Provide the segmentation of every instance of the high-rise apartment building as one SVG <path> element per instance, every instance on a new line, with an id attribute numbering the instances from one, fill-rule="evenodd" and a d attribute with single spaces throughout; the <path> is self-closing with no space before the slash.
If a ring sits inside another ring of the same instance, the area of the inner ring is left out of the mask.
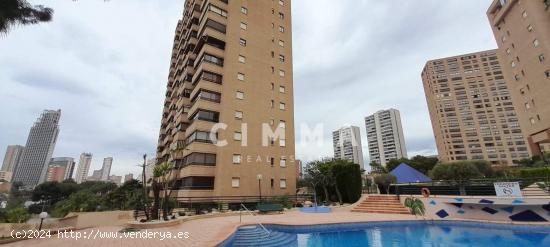
<path id="1" fill-rule="evenodd" d="M 360 165 L 360 169 L 364 169 L 364 162 L 363 158 L 361 140 L 360 131 L 359 127 L 355 126 L 347 126 L 333 132 L 333 140 L 334 158 L 337 159 L 347 160 L 351 161 L 356 164 Z"/>
<path id="2" fill-rule="evenodd" d="M 264 1 L 186 0 L 183 18 L 179 21 L 176 29 L 157 151 L 157 163 L 172 162 L 180 171 L 174 175 L 178 189 L 173 195 L 186 200 L 190 198 L 205 202 L 213 202 L 211 197 L 237 196 L 259 196 L 276 196 L 295 193 L 294 141 L 291 7 L 291 0 Z M 271 138 L 263 138 L 267 133 Z"/>
<path id="3" fill-rule="evenodd" d="M 2 171 L 12 172 L 16 169 L 15 168 L 19 161 L 24 149 L 24 147 L 19 145 L 9 145 L 7 148 L 4 158 L 2 167 Z"/>
<path id="4" fill-rule="evenodd" d="M 70 157 L 55 157 L 50 160 L 49 165 L 46 182 L 47 181 L 55 181 L 62 182 L 62 181 L 67 179 L 72 178 L 73 173 L 75 164 L 74 159 Z"/>
<path id="5" fill-rule="evenodd" d="M 440 161 L 445 162 L 464 160 L 487 160 L 493 164 L 512 165 L 518 160 L 529 157 L 526 141 L 522 133 L 517 115 L 510 96 L 510 91 L 505 80 L 496 50 L 489 50 L 475 53 L 428 61 L 422 73 L 422 78 L 435 137 Z"/>
<path id="6" fill-rule="evenodd" d="M 113 158 L 111 157 L 106 157 L 108 158 L 104 158 L 103 164 L 101 169 L 101 173 L 100 180 L 103 181 L 108 181 L 109 179 Z"/>
<path id="7" fill-rule="evenodd" d="M 504 75 L 508 83 L 513 102 L 519 117 L 522 129 L 533 155 L 541 155 L 541 144 L 550 143 L 550 98 L 548 94 L 550 88 L 550 0 L 494 0 L 487 12 L 499 49 Z"/>
<path id="8" fill-rule="evenodd" d="M 400 112 L 395 109 L 388 109 L 379 111 L 365 118 L 370 161 L 385 166 L 390 160 L 394 159 L 407 158 L 407 153 L 401 121 Z"/>
<path id="9" fill-rule="evenodd" d="M 45 181 L 49 162 L 55 147 L 59 131 L 59 122 L 61 114 L 61 110 L 45 110 L 31 128 L 29 134 L 26 145 L 18 164 L 15 169 L 12 181 L 15 182 L 22 182 L 25 188 L 31 188 Z"/>
<path id="10" fill-rule="evenodd" d="M 131 173 L 127 174 L 124 176 L 124 182 L 130 181 L 134 179 L 134 175 Z"/>
<path id="11" fill-rule="evenodd" d="M 89 171 L 91 164 L 92 158 L 92 154 L 90 153 L 82 153 L 80 156 L 78 166 L 76 173 L 75 178 L 76 183 L 80 183 L 85 182 L 88 176 Z"/>

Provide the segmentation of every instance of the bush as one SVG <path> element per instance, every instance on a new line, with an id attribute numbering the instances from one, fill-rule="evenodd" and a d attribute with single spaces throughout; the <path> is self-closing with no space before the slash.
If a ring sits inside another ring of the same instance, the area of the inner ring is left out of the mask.
<path id="1" fill-rule="evenodd" d="M 461 161 L 463 162 L 446 163 L 442 163 L 438 164 L 432 169 L 431 174 L 432 179 L 437 180 L 448 180 L 455 181 L 458 183 L 462 183 L 470 179 L 477 178 L 481 178 L 485 175 L 478 170 L 478 166 L 483 167 L 485 166 L 480 163 L 478 164 L 473 162 L 467 161 Z"/>
<path id="2" fill-rule="evenodd" d="M 543 168 L 536 168 L 520 169 L 519 172 L 519 176 L 522 178 L 533 178 L 550 177 L 550 168 L 545 167 Z"/>
<path id="3" fill-rule="evenodd" d="M 17 208 L 13 208 L 7 211 L 6 216 L 8 222 L 11 223 L 25 223 L 29 218 L 30 220 L 30 215 L 25 208 L 21 207 L 15 207 Z"/>
<path id="4" fill-rule="evenodd" d="M 385 174 L 376 175 L 374 178 L 374 182 L 381 188 L 384 190 L 385 190 L 386 194 L 389 194 L 389 187 L 392 183 L 396 183 L 397 180 L 395 176 L 389 173 L 385 173 Z"/>

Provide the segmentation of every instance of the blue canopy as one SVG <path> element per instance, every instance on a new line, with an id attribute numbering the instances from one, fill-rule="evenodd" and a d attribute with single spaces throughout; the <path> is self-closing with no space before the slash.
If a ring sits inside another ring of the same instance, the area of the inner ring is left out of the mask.
<path id="1" fill-rule="evenodd" d="M 408 165 L 404 163 L 401 163 L 401 164 L 390 172 L 393 175 L 397 178 L 397 182 L 400 183 L 410 183 L 427 182 L 431 182 L 432 180 L 428 177 Z"/>

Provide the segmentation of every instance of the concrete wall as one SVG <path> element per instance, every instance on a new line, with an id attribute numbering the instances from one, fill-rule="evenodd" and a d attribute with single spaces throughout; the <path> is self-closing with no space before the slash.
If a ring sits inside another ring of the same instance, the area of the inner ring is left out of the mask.
<path id="1" fill-rule="evenodd" d="M 550 221 L 550 196 L 540 197 L 518 198 L 501 198 L 492 196 L 431 196 L 426 198 L 421 196 L 413 196 L 422 200 L 426 209 L 426 217 L 430 219 L 468 219 L 498 221 L 513 221 L 518 222 L 533 221 L 537 221 L 541 222 Z M 401 196 L 402 204 L 408 196 Z"/>
<path id="2" fill-rule="evenodd" d="M 103 226 L 114 226 L 123 225 L 127 223 L 128 221 L 133 220 L 133 211 L 106 211 L 102 212 L 91 212 L 71 213 L 64 218 L 59 221 L 65 225 L 71 225 L 77 229 L 81 229 L 85 228 Z"/>

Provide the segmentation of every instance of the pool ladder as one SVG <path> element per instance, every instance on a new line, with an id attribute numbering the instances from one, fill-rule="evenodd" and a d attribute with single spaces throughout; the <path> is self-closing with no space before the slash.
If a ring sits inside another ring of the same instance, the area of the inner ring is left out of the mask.
<path id="1" fill-rule="evenodd" d="M 248 214 L 252 216 L 256 216 L 253 212 L 248 209 L 245 205 L 241 203 L 240 205 L 241 207 L 239 211 L 240 212 L 239 217 L 240 215 L 240 223 L 242 223 L 242 210 L 244 209 Z M 269 237 L 271 233 L 263 224 L 258 221 L 256 223 L 265 231 L 266 235 L 263 237 Z"/>

